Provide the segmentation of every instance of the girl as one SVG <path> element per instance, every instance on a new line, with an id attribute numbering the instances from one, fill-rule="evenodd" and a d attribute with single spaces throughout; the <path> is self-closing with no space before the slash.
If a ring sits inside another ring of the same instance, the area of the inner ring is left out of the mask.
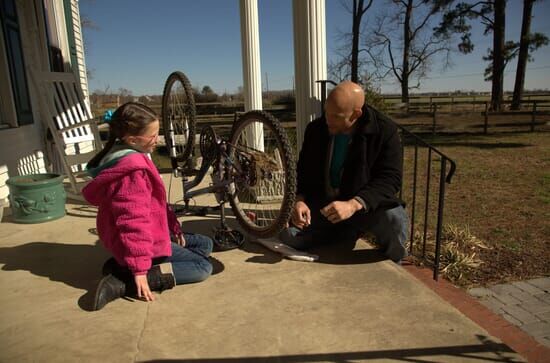
<path id="1" fill-rule="evenodd" d="M 97 228 L 100 239 L 113 256 L 104 266 L 104 277 L 97 287 L 93 309 L 98 311 L 111 301 L 123 296 L 137 296 L 147 301 L 155 300 L 152 291 L 171 289 L 174 285 L 202 281 L 212 273 L 212 266 L 208 259 L 212 249 L 212 239 L 196 234 L 183 234 L 174 213 L 168 208 L 164 184 L 155 166 L 147 154 L 154 150 L 158 140 L 159 121 L 154 111 L 142 104 L 130 102 L 119 107 L 112 116 L 110 123 L 110 137 L 104 148 L 87 165 L 88 172 L 94 179 L 81 191 L 88 202 L 98 207 Z M 178 243 L 170 243 L 170 233 Z"/>

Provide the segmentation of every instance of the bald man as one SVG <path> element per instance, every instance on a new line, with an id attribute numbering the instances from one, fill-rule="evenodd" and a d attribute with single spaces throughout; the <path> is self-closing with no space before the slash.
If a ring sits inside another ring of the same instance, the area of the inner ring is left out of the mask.
<path id="1" fill-rule="evenodd" d="M 291 218 L 291 227 L 280 234 L 281 240 L 294 248 L 305 249 L 323 244 L 357 240 L 360 235 L 369 232 L 375 236 L 377 243 L 388 258 L 397 263 L 407 255 L 405 244 L 407 239 L 408 221 L 403 202 L 397 197 L 402 177 L 402 156 L 400 139 L 394 122 L 366 104 L 363 88 L 353 82 L 345 81 L 336 86 L 329 95 L 325 104 L 325 115 L 307 125 L 297 168 L 298 183 L 296 201 Z"/>

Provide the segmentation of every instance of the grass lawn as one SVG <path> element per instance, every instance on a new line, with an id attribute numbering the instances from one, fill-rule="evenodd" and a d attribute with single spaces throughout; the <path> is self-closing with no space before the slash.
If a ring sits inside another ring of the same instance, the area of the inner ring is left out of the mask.
<path id="1" fill-rule="evenodd" d="M 478 285 L 531 278 L 550 275 L 550 189 L 550 133 L 546 132 L 536 133 L 503 133 L 484 136 L 480 135 L 463 134 L 442 136 L 429 136 L 423 138 L 457 162 L 457 171 L 451 183 L 446 190 L 444 223 L 467 229 L 489 247 L 476 250 L 477 256 L 482 263 L 467 273 L 459 284 L 466 285 Z M 406 173 L 410 174 L 411 165 L 410 160 L 406 158 Z"/>

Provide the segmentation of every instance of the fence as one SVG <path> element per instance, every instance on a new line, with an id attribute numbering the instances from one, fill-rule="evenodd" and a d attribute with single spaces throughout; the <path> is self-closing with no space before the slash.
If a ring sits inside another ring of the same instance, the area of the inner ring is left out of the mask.
<path id="1" fill-rule="evenodd" d="M 421 134 L 425 133 L 452 132 L 467 132 L 488 134 L 491 127 L 495 130 L 536 131 L 550 130 L 550 100 L 526 100 L 522 102 L 522 108 L 517 111 L 505 111 L 497 112 L 489 111 L 489 101 L 483 100 L 461 99 L 448 100 L 443 97 L 431 97 L 432 101 L 411 101 L 407 108 L 399 107 L 395 104 L 386 112 L 400 124 L 407 127 L 409 131 Z M 198 104 L 197 109 L 197 117 L 198 131 L 203 125 L 208 125 L 223 129 L 231 127 L 235 112 L 243 111 L 243 105 L 217 105 L 213 108 L 208 104 Z M 264 109 L 279 119 L 286 128 L 295 127 L 295 108 L 286 106 L 274 106 Z M 512 101 L 505 101 L 505 107 L 509 105 Z"/>
<path id="2" fill-rule="evenodd" d="M 394 107 L 388 110 L 389 114 L 401 124 L 405 125 L 412 131 L 419 133 L 429 132 L 433 134 L 440 132 L 471 131 L 488 134 L 490 126 L 499 130 L 529 131 L 534 132 L 537 128 L 541 131 L 550 130 L 550 100 L 525 100 L 521 102 L 521 110 L 508 110 L 511 101 L 504 101 L 504 111 L 495 112 L 489 110 L 490 101 L 457 100 L 449 101 L 440 99 L 436 101 L 420 102 L 413 101 L 402 107 Z"/>

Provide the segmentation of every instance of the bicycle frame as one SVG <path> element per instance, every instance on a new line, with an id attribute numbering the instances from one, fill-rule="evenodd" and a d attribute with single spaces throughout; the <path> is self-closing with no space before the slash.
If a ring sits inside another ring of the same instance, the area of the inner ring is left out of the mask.
<path id="1" fill-rule="evenodd" d="M 226 250 L 240 247 L 244 242 L 244 235 L 240 232 L 229 228 L 225 221 L 225 209 L 224 205 L 227 201 L 228 186 L 234 182 L 233 178 L 228 178 L 230 168 L 234 165 L 230 160 L 227 150 L 227 143 L 222 140 L 216 143 L 216 157 L 207 160 L 203 158 L 201 167 L 194 175 L 193 180 L 187 182 L 183 172 L 183 168 L 177 167 L 174 171 L 174 176 L 183 176 L 183 188 L 184 214 L 189 214 L 191 209 L 189 205 L 190 200 L 195 197 L 201 195 L 211 193 L 221 194 L 222 198 L 219 201 L 219 206 L 213 207 L 203 207 L 202 212 L 198 212 L 197 215 L 205 215 L 208 209 L 220 209 L 220 227 L 215 229 L 214 240 L 219 250 Z M 195 190 L 192 190 L 201 183 L 211 167 L 217 162 L 219 170 L 224 167 L 224 179 L 209 186 Z M 176 164 L 178 163 L 173 159 Z"/>
<path id="2" fill-rule="evenodd" d="M 220 198 L 223 202 L 227 202 L 228 186 L 231 184 L 239 181 L 239 176 L 232 172 L 242 173 L 243 170 L 239 164 L 229 156 L 229 149 L 234 148 L 238 154 L 239 148 L 235 147 L 224 140 L 219 140 L 215 142 L 216 147 L 215 156 L 205 160 L 204 156 L 200 169 L 195 174 L 193 180 L 183 183 L 183 190 L 184 192 L 183 199 L 186 204 L 193 198 L 199 195 L 210 193 L 215 193 L 222 194 L 224 198 Z M 216 168 L 219 172 L 223 170 L 223 179 L 219 181 L 214 181 L 212 185 L 196 190 L 191 190 L 201 183 L 208 172 L 209 168 L 216 164 Z M 182 171 L 178 171 L 179 175 Z"/>
<path id="3" fill-rule="evenodd" d="M 199 195 L 210 193 L 226 193 L 227 191 L 226 187 L 231 184 L 234 180 L 226 179 L 203 188 L 193 191 L 192 189 L 199 185 L 203 180 L 211 166 L 213 166 L 217 160 L 219 171 L 222 167 L 227 169 L 227 165 L 224 165 L 229 158 L 226 151 L 227 145 L 225 141 L 221 141 L 217 146 L 217 153 L 220 157 L 207 161 L 203 160 L 200 168 L 192 181 L 186 182 L 184 180 L 183 187 L 184 194 L 183 198 L 185 203 L 188 204 L 189 200 Z M 225 173 L 223 174 L 227 175 L 229 174 Z"/>

